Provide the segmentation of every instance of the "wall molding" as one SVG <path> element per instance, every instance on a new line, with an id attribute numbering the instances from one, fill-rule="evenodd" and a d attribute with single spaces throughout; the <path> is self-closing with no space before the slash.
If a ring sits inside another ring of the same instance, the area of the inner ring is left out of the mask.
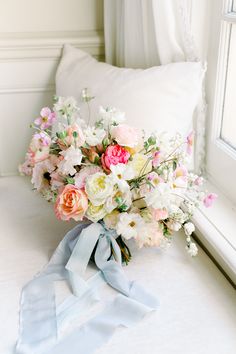
<path id="1" fill-rule="evenodd" d="M 31 88 L 18 88 L 4 89 L 0 89 L 0 95 L 7 94 L 22 94 L 33 93 L 50 92 L 55 92 L 55 85 L 48 85 L 47 87 Z"/>
<path id="2" fill-rule="evenodd" d="M 0 61 L 8 61 L 31 60 L 52 59 L 59 58 L 64 44 L 69 44 L 87 51 L 92 55 L 98 58 L 104 57 L 104 39 L 102 31 L 79 31 L 75 32 L 71 31 L 60 32 L 56 31 L 54 32 L 41 32 L 5 33 L 0 36 Z"/>

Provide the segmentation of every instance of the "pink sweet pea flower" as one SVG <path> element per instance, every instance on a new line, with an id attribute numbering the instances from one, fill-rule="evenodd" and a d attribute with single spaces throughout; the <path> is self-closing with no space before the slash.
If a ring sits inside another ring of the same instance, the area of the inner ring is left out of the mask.
<path id="1" fill-rule="evenodd" d="M 194 141 L 194 132 L 192 131 L 187 137 L 187 152 L 190 156 L 192 153 Z"/>
<path id="2" fill-rule="evenodd" d="M 209 193 L 204 199 L 203 202 L 206 208 L 211 207 L 213 203 L 217 198 L 218 197 L 217 194 L 213 193 Z"/>
<path id="3" fill-rule="evenodd" d="M 159 164 L 160 162 L 161 152 L 159 151 L 155 151 L 153 155 L 153 157 L 152 164 L 155 169 Z"/>
<path id="4" fill-rule="evenodd" d="M 50 110 L 51 109 L 47 107 L 43 107 L 40 113 L 40 117 L 36 118 L 34 122 L 36 124 L 34 125 L 40 126 L 40 129 L 44 130 L 48 128 L 54 124 L 56 119 L 56 117 L 55 113 Z"/>

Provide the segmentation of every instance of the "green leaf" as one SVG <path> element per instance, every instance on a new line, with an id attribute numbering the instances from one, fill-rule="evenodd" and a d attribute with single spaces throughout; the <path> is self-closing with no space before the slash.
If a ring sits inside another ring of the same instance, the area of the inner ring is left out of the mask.
<path id="1" fill-rule="evenodd" d="M 70 177 L 66 177 L 65 180 L 66 184 L 73 184 L 74 186 L 75 182 L 74 178 Z"/>

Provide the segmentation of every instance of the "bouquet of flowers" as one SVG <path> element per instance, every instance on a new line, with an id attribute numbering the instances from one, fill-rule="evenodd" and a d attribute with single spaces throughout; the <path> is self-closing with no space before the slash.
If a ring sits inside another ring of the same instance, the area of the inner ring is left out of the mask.
<path id="1" fill-rule="evenodd" d="M 107 230 L 115 230 L 117 236 L 116 240 L 120 248 L 123 261 L 129 262 L 131 255 L 125 240 L 134 239 L 139 247 L 166 246 L 170 243 L 173 233 L 183 228 L 186 235 L 186 249 L 191 256 L 195 256 L 197 252 L 196 244 L 191 240 L 191 235 L 194 230 L 194 226 L 191 220 L 194 210 L 201 202 L 207 207 L 211 206 L 217 195 L 207 192 L 203 189 L 204 179 L 188 171 L 187 167 L 193 147 L 193 135 L 192 131 L 187 137 L 182 137 L 178 134 L 171 137 L 166 133 L 158 134 L 154 132 L 147 136 L 144 131 L 124 123 L 125 119 L 124 113 L 112 108 L 100 108 L 96 122 L 92 127 L 79 116 L 79 108 L 74 98 L 56 97 L 53 110 L 47 107 L 42 109 L 39 116 L 32 125 L 35 130 L 27 152 L 25 161 L 20 167 L 21 173 L 32 176 L 31 180 L 34 187 L 47 200 L 54 203 L 55 213 L 58 219 L 80 221 L 87 219 L 94 223 L 102 223 Z M 82 97 L 89 110 L 89 102 L 92 98 L 84 88 Z"/>

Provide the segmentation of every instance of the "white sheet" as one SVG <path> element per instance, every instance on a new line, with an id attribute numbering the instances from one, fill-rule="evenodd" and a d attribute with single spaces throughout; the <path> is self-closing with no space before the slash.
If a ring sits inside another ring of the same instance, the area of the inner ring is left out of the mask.
<path id="1" fill-rule="evenodd" d="M 198 258 L 192 259 L 184 252 L 183 234 L 177 234 L 173 246 L 166 252 L 150 249 L 143 249 L 138 252 L 134 250 L 132 262 L 125 270 L 130 279 L 135 279 L 147 287 L 158 296 L 161 303 L 160 309 L 146 318 L 136 327 L 129 329 L 121 329 L 116 332 L 112 339 L 106 346 L 99 350 L 97 354 L 227 354 L 234 354 L 236 350 L 236 300 L 235 291 L 203 251 L 200 250 Z M 36 193 L 31 190 L 31 185 L 27 178 L 19 177 L 0 178 L 0 354 L 13 354 L 18 328 L 18 307 L 20 292 L 23 285 L 37 273 L 48 260 L 53 251 L 65 233 L 71 228 L 74 224 L 57 221 L 53 213 L 52 206 L 45 201 Z"/>

